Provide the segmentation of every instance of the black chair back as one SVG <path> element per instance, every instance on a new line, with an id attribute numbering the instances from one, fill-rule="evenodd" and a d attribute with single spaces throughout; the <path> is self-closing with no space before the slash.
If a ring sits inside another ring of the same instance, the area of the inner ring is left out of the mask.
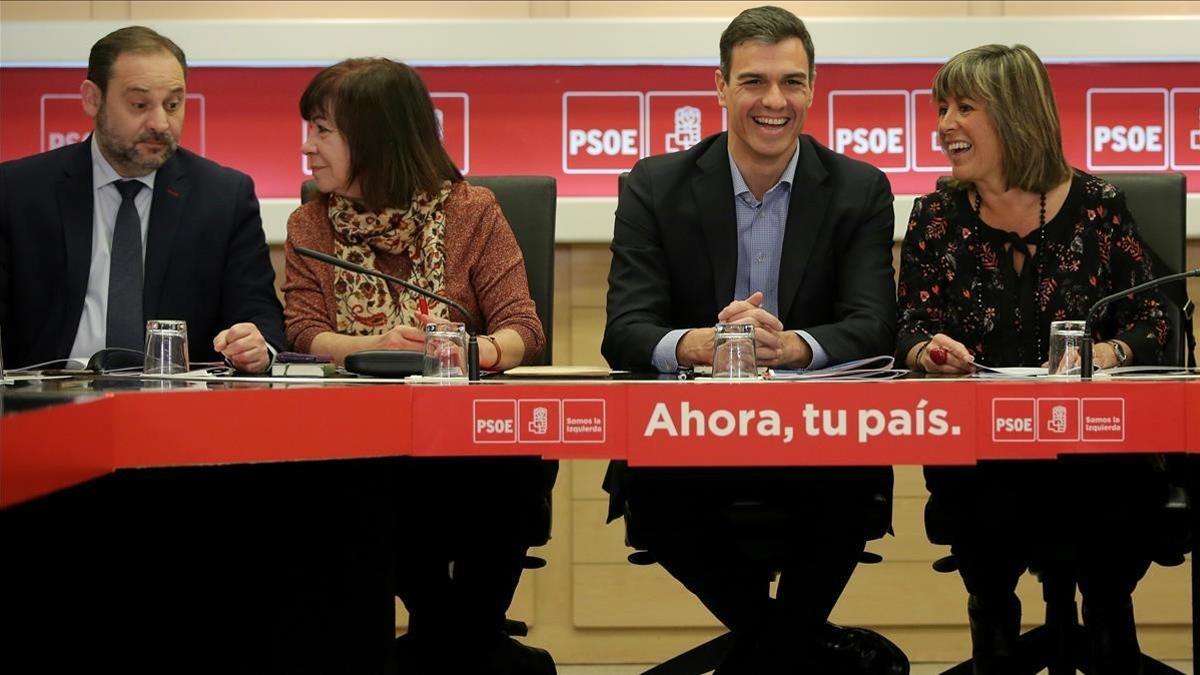
<path id="1" fill-rule="evenodd" d="M 549 365 L 552 361 L 555 238 L 557 191 L 555 178 L 545 176 L 470 176 L 467 181 L 473 185 L 487 188 L 493 192 L 512 229 L 523 254 L 531 298 L 535 301 L 538 316 L 542 323 L 546 345 L 535 365 Z"/>
<path id="2" fill-rule="evenodd" d="M 473 176 L 468 178 L 469 184 L 487 188 L 493 192 L 514 233 L 524 258 L 530 292 L 545 334 L 545 347 L 534 365 L 549 365 L 552 359 L 555 236 L 557 191 L 555 178 L 543 176 Z M 303 182 L 301 189 L 301 203 L 315 199 L 319 194 L 315 180 Z"/>
<path id="3" fill-rule="evenodd" d="M 1097 175 L 1121 190 L 1125 195 L 1128 208 L 1134 216 L 1139 233 L 1157 256 L 1162 265 L 1156 274 L 1162 275 L 1184 271 L 1186 262 L 1186 176 L 1176 173 L 1114 173 Z M 1163 292 L 1175 306 L 1170 317 L 1171 336 L 1166 349 L 1167 363 L 1174 365 L 1194 364 L 1194 351 L 1195 341 L 1192 322 L 1192 307 L 1185 282 L 1177 282 L 1163 288 Z"/>

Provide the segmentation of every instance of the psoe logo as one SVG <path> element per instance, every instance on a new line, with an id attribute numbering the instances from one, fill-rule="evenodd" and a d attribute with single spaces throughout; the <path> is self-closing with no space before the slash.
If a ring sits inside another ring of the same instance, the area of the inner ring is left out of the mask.
<path id="1" fill-rule="evenodd" d="M 907 172 L 910 168 L 909 137 L 910 121 L 909 92 L 905 90 L 834 90 L 829 93 L 828 104 L 829 143 L 835 151 L 870 163 L 886 172 Z"/>
<path id="2" fill-rule="evenodd" d="M 517 439 L 517 405 L 514 399 L 479 399 L 474 402 L 472 422 L 473 426 L 473 439 L 475 443 L 515 443 Z"/>
<path id="3" fill-rule="evenodd" d="M 720 132 L 726 127 L 727 113 L 721 106 L 714 90 L 703 91 L 650 91 L 646 93 L 646 118 L 645 122 L 647 154 L 653 155 L 687 150 L 704 138 Z"/>
<path id="4" fill-rule="evenodd" d="M 520 399 L 518 403 L 517 429 L 519 442 L 524 443 L 556 443 L 561 441 L 561 405 L 559 399 Z"/>
<path id="5" fill-rule="evenodd" d="M 569 91 L 564 93 L 562 99 L 562 171 L 567 174 L 618 174 L 629 169 L 643 154 L 644 95 L 640 92 Z"/>
<path id="6" fill-rule="evenodd" d="M 1162 88 L 1092 88 L 1086 92 L 1087 146 L 1087 162 L 1089 169 L 1128 170 L 1165 170 L 1168 166 L 1166 131 L 1168 127 L 1169 107 L 1167 90 Z"/>
<path id="7" fill-rule="evenodd" d="M 1078 398 L 1038 398 L 1037 403 L 1037 441 L 1077 441 L 1080 437 L 1080 404 Z"/>
<path id="8" fill-rule="evenodd" d="M 1035 402 L 1033 398 L 995 398 L 992 403 L 992 441 L 997 442 L 1030 442 L 1036 440 L 1035 411 Z"/>

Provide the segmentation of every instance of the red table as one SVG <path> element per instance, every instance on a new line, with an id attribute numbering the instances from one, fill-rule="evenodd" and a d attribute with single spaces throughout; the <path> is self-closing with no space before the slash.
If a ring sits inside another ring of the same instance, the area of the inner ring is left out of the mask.
<path id="1" fill-rule="evenodd" d="M 155 467 L 407 455 L 541 455 L 548 458 L 619 458 L 642 466 L 969 464 L 979 459 L 1048 458 L 1067 453 L 1200 452 L 1200 381 L 1041 382 L 972 380 L 906 380 L 902 381 L 713 383 L 709 382 L 497 382 L 466 386 L 413 385 L 323 386 L 110 393 L 84 401 L 0 417 L 0 506 L 7 506 L 123 468 Z M 379 419 L 391 426 L 380 434 Z"/>

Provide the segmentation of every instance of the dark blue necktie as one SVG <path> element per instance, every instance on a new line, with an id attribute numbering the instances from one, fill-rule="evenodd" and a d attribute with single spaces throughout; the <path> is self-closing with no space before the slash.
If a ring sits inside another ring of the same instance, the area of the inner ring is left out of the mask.
<path id="1" fill-rule="evenodd" d="M 135 198 L 144 185 L 136 179 L 114 183 L 123 198 L 118 210 L 111 248 L 106 330 L 106 346 L 128 348 L 140 351 L 144 349 L 144 326 L 142 301 L 143 275 L 142 237 L 140 220 L 135 204 Z"/>

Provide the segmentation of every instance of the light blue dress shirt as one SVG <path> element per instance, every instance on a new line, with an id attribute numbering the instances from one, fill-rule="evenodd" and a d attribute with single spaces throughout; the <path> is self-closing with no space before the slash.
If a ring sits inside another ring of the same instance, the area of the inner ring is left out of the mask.
<path id="1" fill-rule="evenodd" d="M 764 296 L 761 308 L 779 317 L 778 302 L 779 275 L 783 241 L 791 195 L 791 190 L 799 155 L 799 144 L 777 183 L 765 193 L 760 202 L 748 187 L 731 154 L 729 158 L 732 179 L 738 239 L 738 259 L 736 273 L 734 299 L 744 299 L 757 291 L 762 291 Z M 652 355 L 652 365 L 661 372 L 675 372 L 679 366 L 676 356 L 677 343 L 689 329 L 676 329 L 667 333 L 656 346 Z M 807 331 L 797 330 L 797 334 L 810 346 L 813 356 L 809 369 L 818 369 L 828 364 L 828 355 L 818 342 Z"/>
<path id="2" fill-rule="evenodd" d="M 92 240 L 88 283 L 83 309 L 69 358 L 86 363 L 95 352 L 105 348 L 107 308 L 110 268 L 111 246 L 117 215 L 122 198 L 114 183 L 124 180 L 104 157 L 98 147 L 94 133 L 90 142 L 91 147 L 94 202 Z M 140 222 L 143 262 L 144 263 L 150 214 L 156 171 L 134 179 L 147 186 L 133 198 Z"/>

